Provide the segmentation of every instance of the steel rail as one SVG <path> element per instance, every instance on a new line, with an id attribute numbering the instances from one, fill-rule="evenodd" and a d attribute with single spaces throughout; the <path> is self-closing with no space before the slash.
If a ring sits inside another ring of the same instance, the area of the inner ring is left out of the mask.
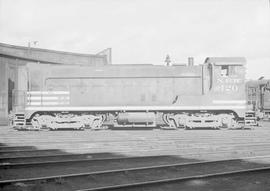
<path id="1" fill-rule="evenodd" d="M 107 170 L 91 172 L 81 173 L 70 174 L 58 175 L 40 177 L 30 178 L 19 179 L 1 180 L 0 182 L 0 186 L 7 185 L 14 183 L 30 182 L 48 180 L 52 180 L 69 178 L 85 176 L 93 176 L 104 174 L 120 173 L 124 173 L 138 171 L 147 170 L 164 169 L 174 167 L 181 167 L 194 166 L 199 165 L 197 166 L 205 165 L 209 165 L 217 163 L 231 162 L 235 162 L 243 160 L 244 159 L 238 158 L 240 159 L 233 159 L 219 160 L 213 161 L 195 162 L 179 163 L 162 165 L 150 166 L 142 167 L 128 168 L 112 170 Z M 266 167 L 263 167 L 270 170 L 270 166 Z"/>
<path id="2" fill-rule="evenodd" d="M 42 149 L 38 150 L 34 149 L 23 149 L 21 150 L 3 150 L 1 151 L 0 149 L 0 155 L 3 154 L 12 153 L 16 153 L 21 152 L 19 153 L 28 152 L 45 152 L 62 151 L 59 149 Z"/>
<path id="3" fill-rule="evenodd" d="M 126 158 L 130 158 L 149 157 L 158 157 L 156 156 L 164 157 L 168 156 L 169 157 L 181 157 L 181 155 L 147 155 L 149 156 L 146 155 L 134 157 L 120 157 L 116 155 L 115 157 L 100 157 L 97 155 L 106 155 L 106 153 L 85 153 L 83 154 L 61 154 L 47 155 L 43 155 L 23 156 L 4 157 L 0 157 L 0 161 L 6 160 L 7 162 L 4 162 L 0 163 L 0 166 L 17 165 L 21 165 L 26 164 L 27 166 L 27 162 L 25 163 L 16 163 L 8 162 L 9 159 L 10 160 L 14 160 L 41 159 L 51 158 L 62 157 L 92 157 L 88 160 L 98 161 L 96 160 L 116 160 L 119 158 L 125 159 Z M 183 152 L 184 155 L 187 156 L 193 156 L 210 155 L 214 155 L 223 153 L 231 153 L 231 151 L 226 151 L 207 152 L 203 152 L 187 153 Z M 264 147 L 259 150 L 255 150 L 258 151 L 265 151 Z M 44 163 L 51 162 L 50 160 L 46 161 L 43 161 Z M 263 156 L 262 157 L 266 156 L 270 156 L 270 155 L 261 155 L 258 157 Z M 250 158 L 248 157 L 240 157 L 241 159 L 246 158 Z M 33 162 L 28 162 L 31 166 L 31 163 L 35 163 Z M 258 156 L 250 156 L 252 157 L 256 157 Z M 82 160 L 84 159 L 80 159 L 78 160 Z"/>
<path id="4" fill-rule="evenodd" d="M 28 156 L 30 155 L 24 156 L 14 156 L 0 157 L 0 161 L 3 160 L 12 160 L 29 159 L 42 158 L 42 159 L 46 158 L 61 157 L 81 157 L 85 156 L 86 157 L 96 155 L 96 152 L 95 154 L 91 153 L 75 154 L 65 153 L 63 154 L 56 154 L 42 155 L 38 155 Z"/>
<path id="5" fill-rule="evenodd" d="M 169 157 L 178 157 L 174 155 L 150 155 L 148 156 L 143 156 L 125 157 L 119 157 L 97 158 L 93 158 L 89 159 L 89 158 L 82 159 L 64 160 L 57 160 L 36 162 L 18 163 L 7 163 L 9 162 L 4 163 L 0 163 L 0 169 L 2 168 L 6 168 L 22 166 L 32 166 L 36 165 L 55 164 L 66 163 L 85 162 L 91 162 L 110 161 L 115 161 L 120 160 L 118 161 L 125 160 L 144 159 L 149 159 L 153 158 L 157 159 Z M 267 157 L 266 157 L 264 158 L 269 158 Z M 270 159 L 270 154 L 269 157 Z"/>
<path id="6" fill-rule="evenodd" d="M 14 150 L 18 150 L 18 148 L 21 150 L 33 150 L 38 149 L 34 146 L 29 146 L 25 145 L 27 146 L 0 146 L 0 151 L 3 151 L 8 150 L 6 151 Z"/>
<path id="7" fill-rule="evenodd" d="M 140 187 L 145 186 L 151 186 L 168 183 L 181 182 L 196 180 L 201 179 L 214 178 L 225 177 L 234 175 L 238 175 L 251 173 L 268 172 L 270 171 L 270 167 L 265 167 L 261 168 L 255 168 L 242 170 L 230 171 L 223 172 L 219 173 L 215 173 L 205 174 L 201 175 L 189 176 L 178 178 L 165 179 L 150 181 L 141 182 L 128 184 L 124 184 L 109 186 L 93 188 L 85 189 L 81 189 L 75 191 L 104 191 L 116 189 L 124 189 Z"/>
<path id="8" fill-rule="evenodd" d="M 175 160 L 178 157 L 182 157 L 181 156 L 173 155 L 151 155 L 147 156 L 142 156 L 122 157 L 114 157 L 94 158 L 87 158 L 79 159 L 65 160 L 61 160 L 41 161 L 36 162 L 16 163 L 10 163 L 6 162 L 4 163 L 0 163 L 0 169 L 3 168 L 9 168 L 16 167 L 40 165 L 53 164 L 69 163 L 84 162 L 93 162 L 112 161 L 130 160 L 143 159 L 158 159 L 163 158 L 176 157 Z M 261 155 L 259 156 L 245 157 L 241 157 L 229 158 L 221 160 L 215 160 L 218 161 L 227 161 L 242 160 L 253 159 L 266 158 L 270 158 L 270 155 Z M 211 161 L 204 161 L 207 162 L 213 162 Z"/>

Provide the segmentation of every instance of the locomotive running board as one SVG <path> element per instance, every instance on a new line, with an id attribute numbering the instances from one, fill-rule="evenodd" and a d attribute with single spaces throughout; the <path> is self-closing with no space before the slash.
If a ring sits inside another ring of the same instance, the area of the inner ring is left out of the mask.
<path id="1" fill-rule="evenodd" d="M 246 105 L 219 105 L 217 106 L 101 106 L 85 107 L 81 107 L 61 106 L 36 106 L 26 107 L 25 110 L 30 111 L 163 111 L 184 110 L 223 110 L 242 109 L 246 109 Z"/>

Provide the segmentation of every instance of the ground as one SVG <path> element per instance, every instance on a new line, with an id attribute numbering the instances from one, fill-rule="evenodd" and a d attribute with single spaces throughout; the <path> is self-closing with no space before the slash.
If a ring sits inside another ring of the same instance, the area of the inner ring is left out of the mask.
<path id="1" fill-rule="evenodd" d="M 227 158 L 248 157 L 255 156 L 270 155 L 270 123 L 261 123 L 261 126 L 245 130 L 185 130 L 181 129 L 175 130 L 108 130 L 93 131 L 91 130 L 77 131 L 17 131 L 5 125 L 0 128 L 0 143 L 7 146 L 33 146 L 37 149 L 58 149 L 64 152 L 73 153 L 106 153 L 119 154 L 127 156 L 158 155 L 176 155 L 185 158 L 192 158 L 202 160 L 213 160 Z M 258 158 L 257 160 L 267 160 Z"/>

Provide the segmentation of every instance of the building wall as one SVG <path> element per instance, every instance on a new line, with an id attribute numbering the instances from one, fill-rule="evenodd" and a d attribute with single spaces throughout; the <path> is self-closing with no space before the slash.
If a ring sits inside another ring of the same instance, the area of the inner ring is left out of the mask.
<path id="1" fill-rule="evenodd" d="M 2 58 L 0 58 L 0 63 L 1 61 L 0 68 L 0 125 L 2 124 L 6 124 L 7 122 L 7 92 L 8 94 L 7 87 L 7 65 L 6 63 L 2 63 Z"/>
<path id="2" fill-rule="evenodd" d="M 28 62 L 17 59 L 10 58 L 0 57 L 0 125 L 6 125 L 8 121 L 8 114 L 10 109 L 12 109 L 12 90 L 17 88 L 18 86 L 18 66 L 24 65 Z M 10 87 L 14 86 L 13 87 L 13 88 Z"/>

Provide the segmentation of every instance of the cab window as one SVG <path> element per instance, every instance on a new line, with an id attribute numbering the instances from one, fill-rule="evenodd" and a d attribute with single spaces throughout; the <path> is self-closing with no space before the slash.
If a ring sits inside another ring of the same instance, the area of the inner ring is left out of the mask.
<path id="1" fill-rule="evenodd" d="M 234 76 L 235 74 L 236 76 L 238 72 L 238 68 L 240 67 L 236 66 L 230 66 L 229 75 Z"/>
<path id="2" fill-rule="evenodd" d="M 229 66 L 227 65 L 222 65 L 221 68 L 221 76 L 223 76 L 224 77 L 229 75 Z"/>

